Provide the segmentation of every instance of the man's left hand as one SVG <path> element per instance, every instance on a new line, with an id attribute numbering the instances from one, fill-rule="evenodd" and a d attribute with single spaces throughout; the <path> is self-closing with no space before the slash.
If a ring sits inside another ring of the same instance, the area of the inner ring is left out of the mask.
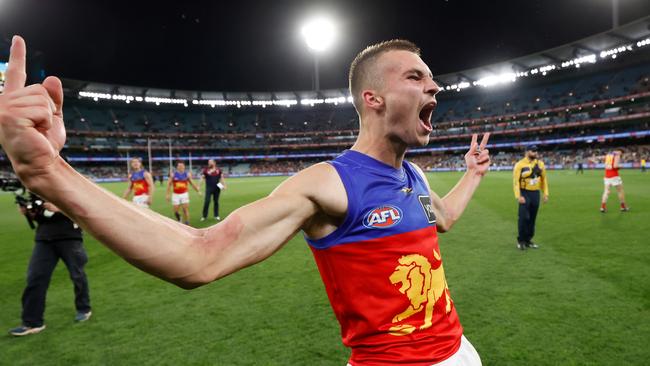
<path id="1" fill-rule="evenodd" d="M 480 145 L 477 141 L 478 135 L 473 133 L 469 151 L 465 155 L 465 159 L 467 170 L 475 173 L 480 176 L 485 175 L 489 169 L 490 161 L 489 151 L 486 147 L 490 134 L 490 133 L 484 134 Z"/>

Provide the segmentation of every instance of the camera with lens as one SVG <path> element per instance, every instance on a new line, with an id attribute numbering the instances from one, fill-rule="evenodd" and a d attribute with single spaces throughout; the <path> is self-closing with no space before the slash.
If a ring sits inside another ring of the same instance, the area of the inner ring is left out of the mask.
<path id="1" fill-rule="evenodd" d="M 25 216 L 29 225 L 33 230 L 35 227 L 34 222 L 34 218 L 44 213 L 44 201 L 34 193 L 28 192 L 19 180 L 14 178 L 0 178 L 0 190 L 7 192 L 12 192 L 15 196 L 15 203 L 25 209 Z"/>

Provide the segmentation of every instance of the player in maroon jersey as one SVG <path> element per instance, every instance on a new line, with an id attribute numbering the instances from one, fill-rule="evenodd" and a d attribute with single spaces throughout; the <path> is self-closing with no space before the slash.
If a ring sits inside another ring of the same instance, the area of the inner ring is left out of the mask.
<path id="1" fill-rule="evenodd" d="M 219 198 L 221 191 L 226 189 L 226 185 L 222 170 L 217 165 L 215 159 L 210 159 L 208 162 L 208 166 L 202 170 L 202 180 L 205 184 L 205 195 L 201 221 L 203 221 L 208 217 L 208 213 L 211 197 L 214 203 L 213 210 L 213 216 L 217 221 L 221 220 L 219 213 Z"/>

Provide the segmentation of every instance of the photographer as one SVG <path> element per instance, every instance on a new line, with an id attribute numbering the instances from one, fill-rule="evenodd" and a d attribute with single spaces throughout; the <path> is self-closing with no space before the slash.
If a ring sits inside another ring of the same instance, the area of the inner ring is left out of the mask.
<path id="1" fill-rule="evenodd" d="M 72 281 L 74 285 L 76 314 L 75 321 L 79 322 L 89 320 L 91 312 L 88 283 L 84 268 L 88 259 L 83 245 L 82 230 L 51 203 L 42 201 L 36 197 L 30 206 L 18 205 L 21 213 L 37 223 L 35 239 L 35 244 L 27 272 L 27 284 L 22 297 L 22 326 L 10 330 L 9 333 L 14 336 L 23 336 L 41 332 L 45 327 L 43 318 L 46 296 L 52 274 L 59 260 L 63 260 L 68 270 Z"/>

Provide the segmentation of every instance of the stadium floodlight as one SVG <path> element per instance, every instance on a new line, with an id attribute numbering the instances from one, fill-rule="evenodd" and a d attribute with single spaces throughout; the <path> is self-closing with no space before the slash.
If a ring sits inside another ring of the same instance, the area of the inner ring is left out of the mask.
<path id="1" fill-rule="evenodd" d="M 314 90 L 317 91 L 320 89 L 319 80 L 318 54 L 330 48 L 335 41 L 337 32 L 333 21 L 326 17 L 322 16 L 313 18 L 305 23 L 301 30 L 301 33 L 308 47 L 312 51 L 314 58 Z"/>
<path id="2" fill-rule="evenodd" d="M 336 28 L 333 21 L 325 17 L 318 17 L 312 19 L 305 23 L 301 30 L 301 33 L 304 38 L 307 45 L 313 52 L 321 52 L 329 49 L 334 42 L 336 37 Z"/>
<path id="3" fill-rule="evenodd" d="M 516 73 L 505 73 L 496 75 L 485 77 L 473 82 L 473 84 L 485 87 L 489 87 L 494 85 L 514 82 L 517 78 Z"/>

